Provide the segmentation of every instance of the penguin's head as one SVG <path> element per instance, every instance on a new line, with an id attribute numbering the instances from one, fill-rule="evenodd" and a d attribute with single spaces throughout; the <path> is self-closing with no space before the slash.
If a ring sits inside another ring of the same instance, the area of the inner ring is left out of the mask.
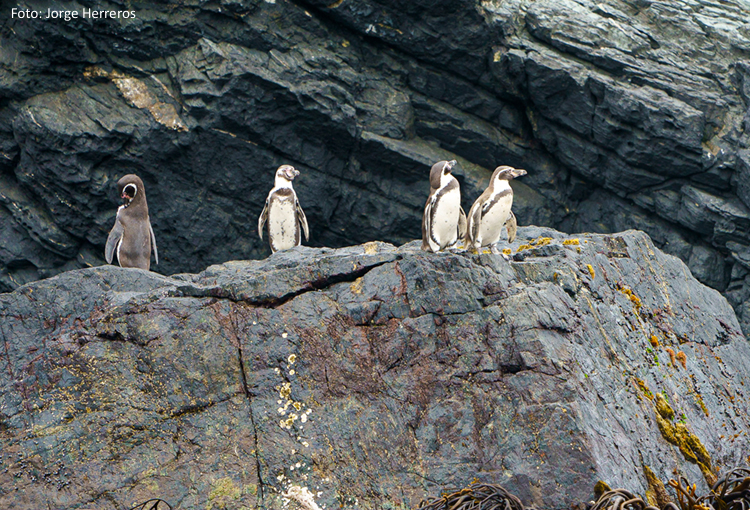
<path id="1" fill-rule="evenodd" d="M 492 181 L 499 181 L 504 180 L 508 181 L 513 179 L 527 174 L 526 170 L 520 169 L 516 169 L 512 167 L 508 166 L 500 166 L 495 169 L 492 177 Z"/>
<path id="2" fill-rule="evenodd" d="M 449 161 L 439 161 L 432 166 L 430 174 L 430 184 L 432 188 L 438 189 L 448 184 L 454 178 L 451 174 L 452 169 L 457 163 L 456 159 Z"/>
<path id="3" fill-rule="evenodd" d="M 130 206 L 134 201 L 139 202 L 145 200 L 145 192 L 142 180 L 137 176 L 133 174 L 128 174 L 120 179 L 118 182 L 118 193 L 123 202 L 124 207 Z"/>
<path id="4" fill-rule="evenodd" d="M 293 181 L 295 177 L 299 175 L 300 172 L 291 165 L 283 165 L 278 168 L 276 172 L 276 177 L 278 181 L 279 178 L 289 182 Z"/>

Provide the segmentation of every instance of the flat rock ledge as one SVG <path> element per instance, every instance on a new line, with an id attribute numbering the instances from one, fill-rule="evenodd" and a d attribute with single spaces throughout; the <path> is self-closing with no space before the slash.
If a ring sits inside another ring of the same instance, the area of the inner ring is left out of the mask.
<path id="1" fill-rule="evenodd" d="M 750 375 L 750 348 L 725 297 L 695 280 L 683 262 L 656 249 L 648 236 L 635 230 L 611 235 L 571 235 L 536 227 L 523 227 L 507 261 L 500 254 L 422 253 L 416 241 L 399 247 L 377 242 L 340 249 L 299 248 L 258 261 L 236 261 L 210 267 L 200 274 L 164 275 L 110 266 L 72 271 L 0 295 L 0 508 L 123 509 L 157 496 L 178 509 L 302 508 L 303 494 L 322 508 L 413 509 L 420 500 L 477 480 L 501 485 L 538 509 L 564 509 L 592 498 L 597 480 L 644 495 L 649 493 L 648 469 L 663 481 L 682 473 L 704 493 L 712 477 L 746 461 L 750 424 L 746 384 Z"/>

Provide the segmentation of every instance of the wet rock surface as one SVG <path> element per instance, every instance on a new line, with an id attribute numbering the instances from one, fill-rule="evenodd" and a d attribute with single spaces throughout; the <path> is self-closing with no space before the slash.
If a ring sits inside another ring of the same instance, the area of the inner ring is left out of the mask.
<path id="1" fill-rule="evenodd" d="M 697 282 L 682 261 L 658 250 L 644 233 L 633 231 L 611 235 L 566 235 L 550 229 L 521 227 L 509 261 L 497 254 L 422 253 L 417 240 L 398 248 L 381 242 L 336 249 L 298 248 L 258 261 L 236 261 L 210 267 L 199 274 L 164 275 L 109 266 L 71 271 L 0 296 L 0 452 L 0 508 L 124 508 L 157 496 L 179 508 L 281 508 L 285 494 L 311 492 L 318 505 L 366 508 L 413 508 L 420 500 L 477 480 L 500 484 L 535 508 L 560 509 L 591 499 L 597 480 L 644 495 L 648 491 L 647 467 L 663 480 L 682 473 L 706 492 L 706 479 L 745 462 L 750 426 L 746 390 L 750 375 L 750 350 L 730 305 L 718 292 Z"/>
<path id="2" fill-rule="evenodd" d="M 660 248 L 683 259 L 700 280 L 724 293 L 750 332 L 749 144 L 747 130 L 750 117 L 750 15 L 746 2 L 692 0 L 682 3 L 620 0 L 395 2 L 390 0 L 189 2 L 179 6 L 82 0 L 67 7 L 135 9 L 136 20 L 33 21 L 2 16 L 0 56 L 0 289 L 4 290 L 69 269 L 101 264 L 104 240 L 115 215 L 114 183 L 123 173 L 139 173 L 148 188 L 153 223 L 161 249 L 160 273 L 196 272 L 213 263 L 266 256 L 269 250 L 258 238 L 254 226 L 278 164 L 291 163 L 303 172 L 295 185 L 312 227 L 312 245 L 336 247 L 376 240 L 399 244 L 419 236 L 419 218 L 428 189 L 428 167 L 438 159 L 458 159 L 466 209 L 481 191 L 496 164 L 509 164 L 529 170 L 529 176 L 514 183 L 519 223 L 546 225 L 569 231 L 615 232 L 634 227 L 648 232 Z M 46 9 L 47 5 L 32 1 L 27 7 Z"/>

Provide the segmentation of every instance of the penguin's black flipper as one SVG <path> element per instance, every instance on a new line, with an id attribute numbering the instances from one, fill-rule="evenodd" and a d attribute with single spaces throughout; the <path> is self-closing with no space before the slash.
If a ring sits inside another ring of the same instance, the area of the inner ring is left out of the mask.
<path id="1" fill-rule="evenodd" d="M 505 227 L 507 228 L 508 236 L 508 242 L 511 243 L 513 242 L 516 236 L 517 228 L 517 222 L 515 217 L 512 211 L 510 211 L 509 216 L 505 223 Z"/>
<path id="2" fill-rule="evenodd" d="M 115 224 L 109 234 L 108 237 L 105 248 L 105 258 L 107 263 L 111 264 L 113 260 L 114 254 L 121 239 L 122 239 L 124 228 L 122 224 L 117 217 Z"/>
<path id="3" fill-rule="evenodd" d="M 468 223 L 470 231 L 466 233 L 471 243 L 475 242 L 479 236 L 479 232 L 483 213 L 483 208 L 481 204 L 475 204 L 470 211 L 471 218 L 470 216 Z M 482 198 L 481 195 L 477 202 Z"/>
<path id="4" fill-rule="evenodd" d="M 467 228 L 467 218 L 465 213 L 462 207 L 460 207 L 458 225 L 458 240 L 463 240 L 466 234 Z"/>
<path id="5" fill-rule="evenodd" d="M 305 214 L 300 206 L 299 202 L 295 197 L 295 206 L 298 217 L 298 220 L 303 230 L 305 236 L 305 240 L 309 242 L 309 232 L 307 220 Z"/>
<path id="6" fill-rule="evenodd" d="M 422 250 L 427 251 L 432 251 L 430 247 L 428 239 L 431 233 L 431 221 L 433 201 L 433 197 L 431 195 L 427 200 L 424 211 L 423 215 L 422 226 Z"/>
<path id="7" fill-rule="evenodd" d="M 260 239 L 263 240 L 263 230 L 268 217 L 269 200 L 267 197 L 265 204 L 258 221 L 258 231 Z"/>
<path id="8" fill-rule="evenodd" d="M 158 252 L 154 232 L 149 219 L 149 228 L 151 241 L 151 245 L 153 250 L 155 259 L 155 263 L 158 264 Z"/>

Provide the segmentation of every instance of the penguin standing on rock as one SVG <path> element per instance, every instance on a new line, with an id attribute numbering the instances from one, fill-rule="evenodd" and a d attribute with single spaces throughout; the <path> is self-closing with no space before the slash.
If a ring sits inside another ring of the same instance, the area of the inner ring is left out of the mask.
<path id="1" fill-rule="evenodd" d="M 117 254 L 118 262 L 121 267 L 131 267 L 149 270 L 152 248 L 157 265 L 158 263 L 158 253 L 154 234 L 150 221 L 144 186 L 142 180 L 134 174 L 127 174 L 118 181 L 118 193 L 124 203 L 118 209 L 115 224 L 108 236 L 105 249 L 105 258 L 108 263 L 112 263 L 114 254 Z"/>
<path id="2" fill-rule="evenodd" d="M 467 250 L 477 251 L 482 247 L 490 246 L 492 253 L 498 253 L 495 245 L 499 240 L 504 226 L 508 231 L 508 242 L 512 243 L 515 237 L 517 229 L 516 219 L 511 210 L 513 199 L 513 191 L 509 184 L 510 180 L 527 174 L 526 170 L 505 166 L 499 166 L 494 171 L 487 188 L 471 207 L 468 217 L 468 224 L 465 236 L 465 246 Z"/>
<path id="3" fill-rule="evenodd" d="M 271 249 L 273 253 L 301 245 L 301 229 L 304 233 L 305 241 L 309 241 L 309 232 L 306 217 L 300 205 L 292 185 L 294 179 L 300 172 L 290 165 L 281 165 L 276 172 L 274 188 L 270 191 L 258 222 L 258 230 L 261 241 L 263 237 L 264 226 L 268 221 L 268 236 Z"/>
<path id="4" fill-rule="evenodd" d="M 466 229 L 466 216 L 461 206 L 460 186 L 457 180 L 451 173 L 453 167 L 458 163 L 454 160 L 450 161 L 440 161 L 432 166 L 430 174 L 430 193 L 425 206 L 422 225 L 422 250 L 427 251 L 437 252 L 454 246 L 460 237 L 463 237 Z"/>

